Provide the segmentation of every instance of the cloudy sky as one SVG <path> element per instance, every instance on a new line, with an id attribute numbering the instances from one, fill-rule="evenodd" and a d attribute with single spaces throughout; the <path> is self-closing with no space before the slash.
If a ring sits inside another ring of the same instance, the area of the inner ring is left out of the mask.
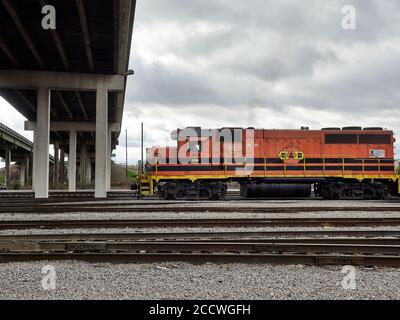
<path id="1" fill-rule="evenodd" d="M 145 123 L 145 146 L 171 144 L 170 132 L 178 127 L 199 126 L 210 128 L 221 127 L 299 128 L 304 125 L 316 129 L 326 126 L 380 126 L 400 132 L 400 2 L 396 0 L 217 0 L 138 0 L 131 61 L 131 67 L 136 73 L 129 79 L 123 127 L 129 129 L 129 156 L 131 162 L 138 161 L 140 154 L 140 121 Z M 2 114 L 1 121 L 22 131 L 24 120 L 0 99 L 0 108 L 8 111 Z M 344 5 L 353 5 L 357 10 L 356 30 L 344 30 L 342 26 Z M 123 162 L 125 149 L 117 148 L 117 161 Z"/>

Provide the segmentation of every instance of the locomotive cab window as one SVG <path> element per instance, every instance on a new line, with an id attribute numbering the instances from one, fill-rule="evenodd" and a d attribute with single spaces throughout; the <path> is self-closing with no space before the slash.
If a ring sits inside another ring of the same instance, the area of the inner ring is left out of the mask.
<path id="1" fill-rule="evenodd" d="M 367 134 L 363 135 L 360 135 L 359 138 L 359 143 L 362 144 L 391 144 L 391 136 L 389 135 L 368 134 Z"/>
<path id="2" fill-rule="evenodd" d="M 353 134 L 325 134 L 325 143 L 328 144 L 385 144 L 391 144 L 392 140 L 390 135 L 378 134 L 359 134 L 361 135 Z"/>
<path id="3" fill-rule="evenodd" d="M 326 134 L 325 137 L 325 143 L 328 144 L 357 144 L 358 141 L 357 136 L 356 134 Z"/>

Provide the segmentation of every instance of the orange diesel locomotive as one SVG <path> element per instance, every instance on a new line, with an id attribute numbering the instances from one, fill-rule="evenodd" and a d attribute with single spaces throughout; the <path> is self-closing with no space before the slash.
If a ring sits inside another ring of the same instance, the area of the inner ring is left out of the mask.
<path id="1" fill-rule="evenodd" d="M 327 128 L 320 130 L 310 130 L 306 127 L 299 130 L 275 130 L 246 128 L 225 128 L 214 130 L 205 130 L 198 127 L 192 127 L 173 132 L 172 136 L 177 145 L 170 147 L 154 147 L 147 150 L 147 159 L 145 180 L 148 180 L 148 193 L 157 192 L 162 199 L 217 199 L 225 196 L 228 182 L 238 182 L 241 187 L 241 194 L 245 197 L 279 197 L 283 196 L 298 197 L 310 196 L 313 186 L 315 194 L 327 199 L 340 199 L 344 198 L 359 199 L 381 199 L 389 192 L 399 194 L 399 182 L 394 156 L 394 145 L 395 139 L 392 131 L 376 128 L 347 127 L 343 128 Z"/>

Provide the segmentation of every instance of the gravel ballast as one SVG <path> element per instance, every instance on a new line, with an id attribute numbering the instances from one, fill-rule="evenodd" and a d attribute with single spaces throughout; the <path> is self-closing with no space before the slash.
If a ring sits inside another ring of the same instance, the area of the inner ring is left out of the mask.
<path id="1" fill-rule="evenodd" d="M 262 218 L 266 219 L 271 218 L 355 218 L 400 218 L 400 211 L 382 212 L 378 210 L 371 212 L 312 212 L 290 213 L 264 213 L 212 212 L 197 213 L 185 212 L 136 212 L 124 212 L 120 213 L 98 212 L 85 213 L 81 212 L 68 213 L 40 214 L 0 214 L 0 221 L 13 220 L 11 221 L 36 220 L 95 220 L 142 219 L 229 219 L 241 219 Z"/>
<path id="2" fill-rule="evenodd" d="M 114 228 L 106 229 L 102 228 L 90 229 L 40 229 L 18 230 L 0 230 L 0 235 L 9 235 L 54 234 L 58 235 L 67 234 L 78 234 L 117 233 L 161 233 L 169 233 L 173 232 L 177 233 L 188 232 L 258 232 L 281 231 L 341 231 L 339 230 L 356 231 L 400 231 L 400 226 L 382 226 L 378 227 L 294 227 L 296 228 L 290 227 L 239 227 L 225 228 L 221 227 L 209 228 L 195 228 L 187 227 L 165 228 L 141 228 L 137 229 L 133 228 Z"/>
<path id="3" fill-rule="evenodd" d="M 195 265 L 183 263 L 137 264 L 112 265 L 108 264 L 94 264 L 68 261 L 61 262 L 12 263 L 0 265 L 0 299 L 206 299 L 210 300 L 215 299 L 400 299 L 400 272 L 396 269 L 372 269 L 356 268 L 356 290 L 344 289 L 341 284 L 345 274 L 341 273 L 343 267 L 323 267 L 296 265 L 257 265 L 233 264 L 217 265 L 213 264 Z M 57 278 L 55 291 L 44 291 L 41 286 L 42 275 L 41 270 L 47 263 L 55 267 Z"/>
<path id="4" fill-rule="evenodd" d="M 208 201 L 203 201 L 199 202 L 193 201 L 180 201 L 172 200 L 168 201 L 155 198 L 154 199 L 138 200 L 108 200 L 73 202 L 67 201 L 58 203 L 58 205 L 70 205 L 91 204 L 95 205 L 110 204 L 114 205 L 123 204 L 125 207 L 131 205 L 132 207 L 136 207 L 153 205 L 167 207 L 191 207 L 195 206 L 210 207 L 214 207 L 223 206 L 252 208 L 263 207 L 338 207 L 374 207 L 378 208 L 385 207 L 398 207 L 400 204 L 400 198 L 393 198 L 381 200 L 325 200 L 317 198 L 291 199 L 247 199 Z"/>

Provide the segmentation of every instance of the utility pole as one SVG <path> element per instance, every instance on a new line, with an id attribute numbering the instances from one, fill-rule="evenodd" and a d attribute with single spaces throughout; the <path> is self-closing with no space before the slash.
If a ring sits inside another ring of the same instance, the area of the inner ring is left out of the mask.
<path id="1" fill-rule="evenodd" d="M 141 166 L 140 170 L 141 176 L 144 172 L 144 156 L 143 152 L 144 146 L 144 124 L 142 121 L 141 126 Z"/>
<path id="2" fill-rule="evenodd" d="M 126 181 L 128 181 L 128 131 L 126 128 Z"/>

